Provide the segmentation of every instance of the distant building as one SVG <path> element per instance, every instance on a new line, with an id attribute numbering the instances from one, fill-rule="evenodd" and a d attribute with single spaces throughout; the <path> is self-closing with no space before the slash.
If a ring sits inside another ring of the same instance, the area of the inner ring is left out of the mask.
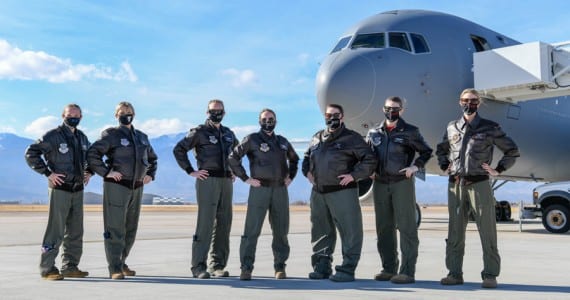
<path id="1" fill-rule="evenodd" d="M 0 201 L 0 205 L 19 205 L 21 202 L 17 200 L 8 200 L 4 201 Z"/>
<path id="2" fill-rule="evenodd" d="M 183 205 L 185 204 L 182 198 L 175 197 L 169 198 L 171 197 L 153 197 L 152 204 L 153 205 Z"/>

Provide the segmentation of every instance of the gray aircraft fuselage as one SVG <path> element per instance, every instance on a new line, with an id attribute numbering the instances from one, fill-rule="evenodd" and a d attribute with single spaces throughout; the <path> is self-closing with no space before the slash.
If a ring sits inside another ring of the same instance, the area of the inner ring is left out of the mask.
<path id="1" fill-rule="evenodd" d="M 406 121 L 419 127 L 422 135 L 433 148 L 441 141 L 447 125 L 451 120 L 460 118 L 462 114 L 459 104 L 459 95 L 462 89 L 474 87 L 473 53 L 483 48 L 493 49 L 521 43 L 467 20 L 449 14 L 419 10 L 401 10 L 377 14 L 358 23 L 342 35 L 340 41 L 349 36 L 348 43 L 340 50 L 331 52 L 322 63 L 317 75 L 317 99 L 322 112 L 329 103 L 342 104 L 345 110 L 344 120 L 347 127 L 365 135 L 368 130 L 384 120 L 382 107 L 386 98 L 390 96 L 404 97 L 407 101 L 402 117 Z M 498 122 L 504 130 L 519 146 L 521 156 L 513 167 L 502 174 L 501 179 L 551 181 L 570 180 L 570 99 L 563 97 L 540 99 L 513 104 L 485 99 L 479 110 L 480 116 Z M 390 46 L 388 39 L 384 48 L 351 48 L 351 44 L 359 34 L 390 33 L 421 34 L 427 43 L 429 52 L 415 54 L 413 46 L 410 51 Z M 434 156 L 426 167 L 428 173 L 441 174 Z M 499 149 L 495 149 L 493 167 L 502 154 Z"/>

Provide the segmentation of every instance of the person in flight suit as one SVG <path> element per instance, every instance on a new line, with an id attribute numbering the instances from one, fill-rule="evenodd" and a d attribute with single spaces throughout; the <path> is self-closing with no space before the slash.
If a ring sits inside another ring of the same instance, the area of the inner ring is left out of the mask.
<path id="1" fill-rule="evenodd" d="M 104 242 L 109 273 L 112 279 L 122 279 L 126 276 L 135 276 L 136 272 L 128 267 L 125 262 L 133 246 L 137 231 L 144 185 L 154 180 L 157 168 L 157 157 L 146 134 L 134 128 L 132 122 L 135 116 L 135 110 L 130 102 L 120 102 L 115 108 L 115 118 L 119 121 L 119 126 L 109 128 L 103 131 L 100 138 L 88 149 L 88 161 L 91 169 L 104 178 L 103 193 Z M 105 162 L 102 157 L 106 156 Z"/>
<path id="2" fill-rule="evenodd" d="M 463 259 L 465 247 L 465 234 L 469 210 L 473 212 L 482 243 L 484 267 L 482 273 L 482 288 L 497 288 L 496 278 L 500 272 L 500 258 L 497 243 L 495 201 L 488 176 L 497 176 L 514 165 L 516 158 L 520 156 L 518 148 L 512 139 L 506 135 L 497 123 L 480 117 L 477 111 L 481 103 L 479 93 L 474 89 L 465 89 L 460 95 L 459 104 L 463 111 L 463 116 L 458 120 L 451 121 L 447 127 L 442 142 L 437 145 L 436 153 L 440 168 L 449 175 L 448 202 L 449 220 L 448 235 L 446 247 L 446 266 L 449 271 L 448 275 L 441 280 L 441 285 L 452 285 L 463 284 Z M 491 167 L 494 146 L 498 147 L 504 153 L 495 169 Z"/>
<path id="3" fill-rule="evenodd" d="M 378 160 L 374 176 L 373 191 L 376 221 L 377 243 L 377 248 L 381 258 L 383 268 L 381 273 L 375 275 L 375 280 L 384 281 L 390 280 L 394 283 L 415 283 L 415 269 L 418 253 L 419 242 L 415 214 L 415 188 L 413 176 L 418 170 L 422 169 L 431 156 L 432 150 L 425 142 L 417 127 L 405 122 L 401 117 L 403 110 L 403 100 L 398 97 L 388 97 L 385 102 L 383 109 L 385 120 L 377 127 L 369 131 L 366 140 L 372 148 Z M 398 262 L 396 226 L 400 233 L 400 245 L 402 256 L 402 263 L 398 273 Z M 418 153 L 418 157 L 414 160 L 416 153 Z"/>
<path id="4" fill-rule="evenodd" d="M 193 237 L 191 268 L 194 278 L 207 279 L 212 275 L 216 277 L 229 277 L 229 272 L 225 270 L 229 254 L 229 238 L 232 220 L 232 199 L 234 178 L 227 161 L 227 157 L 231 151 L 238 143 L 234 133 L 229 128 L 222 126 L 221 122 L 225 114 L 224 105 L 221 100 L 215 99 L 209 102 L 206 111 L 208 118 L 204 124 L 190 130 L 188 134 L 174 147 L 173 153 L 179 166 L 191 176 L 196 178 L 196 194 L 198 205 L 198 215 L 196 231 Z M 198 170 L 194 169 L 188 158 L 188 152 L 194 149 Z M 211 258 L 209 268 L 206 263 L 211 244 Z"/>
<path id="5" fill-rule="evenodd" d="M 269 211 L 269 222 L 273 232 L 273 239 L 272 246 L 274 258 L 275 279 L 286 279 L 285 263 L 289 256 L 290 250 L 287 236 L 289 228 L 289 200 L 287 188 L 297 173 L 299 158 L 294 149 L 287 139 L 273 132 L 277 123 L 275 111 L 266 108 L 262 110 L 259 116 L 260 131 L 249 135 L 232 151 L 229 157 L 229 163 L 235 175 L 250 185 L 248 204 L 244 233 L 241 240 L 240 251 L 241 271 L 240 280 L 251 280 L 251 276 L 255 259 L 255 254 L 257 243 L 267 211 Z M 241 163 L 242 157 L 247 155 L 249 161 L 251 178 L 247 174 Z"/>
<path id="6" fill-rule="evenodd" d="M 342 106 L 335 104 L 330 104 L 326 106 L 325 117 L 327 128 L 319 131 L 314 135 L 308 149 L 305 153 L 302 165 L 302 172 L 313 185 L 310 198 L 311 218 L 311 237 L 313 252 L 311 259 L 314 272 L 309 273 L 309 279 L 325 279 L 330 277 L 331 281 L 341 282 L 354 281 L 354 273 L 361 254 L 363 235 L 362 215 L 358 197 L 357 181 L 367 178 L 372 174 L 377 162 L 375 156 L 360 134 L 345 127 L 343 120 L 344 112 Z M 336 273 L 332 275 L 331 263 L 336 241 L 336 229 L 338 229 L 341 238 L 343 259 L 342 264 L 335 267 Z"/>
<path id="7" fill-rule="evenodd" d="M 49 131 L 36 142 L 28 147 L 25 152 L 25 158 L 28 165 L 35 171 L 46 176 L 48 180 L 49 210 L 48 222 L 42 243 L 42 252 L 40 262 L 40 271 L 41 277 L 47 280 L 61 280 L 65 277 L 82 278 L 88 276 L 88 272 L 79 270 L 78 266 L 82 253 L 84 227 L 83 226 L 83 188 L 88 183 L 92 173 L 87 169 L 86 152 L 89 146 L 89 140 L 82 131 L 77 128 L 82 116 L 81 108 L 76 104 L 69 104 L 64 107 L 62 115 L 63 124 Z M 55 261 L 61 245 L 63 246 L 61 273 L 55 266 Z"/>

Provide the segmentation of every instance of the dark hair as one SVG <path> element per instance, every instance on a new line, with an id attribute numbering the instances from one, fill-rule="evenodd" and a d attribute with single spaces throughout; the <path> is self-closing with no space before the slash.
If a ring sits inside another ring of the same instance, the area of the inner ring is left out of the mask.
<path id="1" fill-rule="evenodd" d="M 327 108 L 330 107 L 338 109 L 343 116 L 344 114 L 344 110 L 342 106 L 338 104 L 329 104 L 328 103 Z"/>
<path id="2" fill-rule="evenodd" d="M 261 119 L 261 115 L 265 112 L 269 112 L 273 114 L 273 115 L 276 120 L 276 113 L 271 109 L 267 108 L 263 108 L 259 114 L 259 119 Z"/>
<path id="3" fill-rule="evenodd" d="M 397 96 L 391 96 L 387 98 L 386 101 L 390 100 L 391 101 L 395 102 L 399 104 L 402 109 L 404 105 L 403 105 L 404 100 L 401 98 Z"/>

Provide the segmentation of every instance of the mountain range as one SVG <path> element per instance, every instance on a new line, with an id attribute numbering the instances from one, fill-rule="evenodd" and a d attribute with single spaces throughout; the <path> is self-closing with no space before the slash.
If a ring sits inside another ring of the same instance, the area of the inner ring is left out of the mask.
<path id="1" fill-rule="evenodd" d="M 35 141 L 9 133 L 0 133 L 0 158 L 2 162 L 0 170 L 0 201 L 15 201 L 28 204 L 47 203 L 47 181 L 45 177 L 37 173 L 28 167 L 24 159 L 24 152 L 27 146 Z M 169 198 L 180 198 L 187 202 L 195 203 L 195 179 L 186 174 L 177 164 L 171 151 L 176 143 L 184 137 L 185 133 L 180 133 L 175 135 L 164 135 L 149 140 L 158 156 L 158 168 L 156 180 L 145 187 L 145 202 L 149 203 L 154 196 Z M 447 200 L 447 178 L 440 176 L 427 176 L 425 181 L 416 180 L 416 197 L 418 202 L 424 204 L 445 204 Z M 517 202 L 522 199 L 528 202 L 531 198 L 532 188 L 539 183 L 509 183 L 496 192 L 497 199 Z M 305 203 L 309 201 L 311 186 L 305 177 L 299 172 L 289 188 L 290 203 Z M 102 179 L 98 176 L 93 176 L 86 188 L 86 203 L 98 203 L 102 193 Z M 234 185 L 234 203 L 246 203 L 249 187 L 238 178 Z M 192 152 L 188 153 L 193 166 L 197 166 Z M 248 166 L 247 158 L 243 159 L 244 166 Z M 298 149 L 300 157 L 305 149 Z"/>

